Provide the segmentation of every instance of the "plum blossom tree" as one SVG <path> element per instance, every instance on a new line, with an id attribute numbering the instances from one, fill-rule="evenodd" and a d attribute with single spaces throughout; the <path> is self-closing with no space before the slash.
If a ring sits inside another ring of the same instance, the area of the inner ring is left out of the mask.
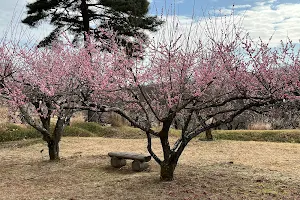
<path id="1" fill-rule="evenodd" d="M 210 27 L 206 27 L 208 31 L 207 37 L 191 42 L 180 35 L 173 38 L 168 42 L 167 40 L 157 42 L 153 41 L 148 45 L 144 51 L 137 49 L 135 53 L 144 52 L 145 61 L 127 57 L 126 52 L 118 50 L 110 45 L 116 61 L 109 66 L 110 70 L 106 72 L 109 78 L 105 88 L 98 84 L 95 78 L 89 80 L 89 84 L 94 90 L 93 96 L 95 104 L 102 105 L 101 111 L 109 111 L 117 113 L 145 132 L 148 139 L 148 151 L 161 168 L 160 177 L 163 181 L 173 180 L 175 168 L 182 153 L 190 141 L 204 131 L 232 121 L 237 116 L 248 110 L 280 102 L 292 96 L 292 91 L 299 86 L 299 75 L 293 80 L 295 73 L 299 74 L 299 54 L 294 51 L 292 43 L 283 44 L 277 48 L 272 48 L 266 43 L 262 41 L 255 42 L 244 32 L 231 24 L 222 29 L 219 34 L 215 34 Z M 170 128 L 176 119 L 181 123 L 181 134 L 175 143 L 171 145 L 169 139 Z M 151 136 L 159 137 L 163 153 L 162 158 L 152 150 Z M 157 130 L 152 128 L 155 121 L 163 125 Z M 92 72 L 99 79 L 103 74 L 96 71 Z M 215 120 L 207 125 L 206 121 L 213 117 Z"/>
<path id="2" fill-rule="evenodd" d="M 284 44 L 277 48 L 271 48 L 263 41 L 255 42 L 246 34 L 235 26 L 231 24 L 223 27 L 218 35 L 215 31 L 217 27 L 207 27 L 206 37 L 192 40 L 179 34 L 173 34 L 173 38 L 158 42 L 154 40 L 145 47 L 141 45 L 133 46 L 132 51 L 136 56 L 128 56 L 126 49 L 119 49 L 116 39 L 116 33 L 99 29 L 112 41 L 103 40 L 97 41 L 97 46 L 101 45 L 109 51 L 101 51 L 93 46 L 92 37 L 89 46 L 76 50 L 72 45 L 58 44 L 51 49 L 39 49 L 9 48 L 4 44 L 0 46 L 1 82 L 1 93 L 9 99 L 13 107 L 19 108 L 29 124 L 41 132 L 45 141 L 48 143 L 50 159 L 58 159 L 58 146 L 64 126 L 72 113 L 79 109 L 87 109 L 96 111 L 115 112 L 123 117 L 136 127 L 144 131 L 148 140 L 148 151 L 161 168 L 160 177 L 163 181 L 173 180 L 175 168 L 182 153 L 190 141 L 204 131 L 232 121 L 237 116 L 247 110 L 273 104 L 288 99 L 293 100 L 293 93 L 299 86 L 299 55 L 291 42 Z M 182 125 L 181 135 L 174 144 L 170 144 L 169 135 L 172 124 L 176 119 Z M 160 138 L 163 155 L 156 154 L 152 148 L 152 136 Z M 90 107 L 90 102 L 84 102 L 84 92 L 87 87 L 93 90 L 92 102 L 94 106 Z M 57 115 L 57 120 L 54 130 L 50 132 L 50 120 L 52 115 Z M 32 112 L 27 111 L 30 105 L 40 120 L 35 118 Z M 153 128 L 155 122 L 162 124 L 159 130 Z M 212 117 L 216 119 L 211 123 L 204 123 Z"/>
<path id="3" fill-rule="evenodd" d="M 55 160 L 59 159 L 59 142 L 61 139 L 64 128 L 68 122 L 73 113 L 78 110 L 74 106 L 83 105 L 85 100 L 84 95 L 86 88 L 86 73 L 90 64 L 90 57 L 87 50 L 83 48 L 79 49 L 70 44 L 56 44 L 51 49 L 45 48 L 29 48 L 25 46 L 21 46 L 11 43 L 6 43 L 2 42 L 0 46 L 1 88 L 1 95 L 7 99 L 11 109 L 19 110 L 26 122 L 40 132 L 43 138 L 47 142 L 50 160 Z M 93 60 L 97 63 L 102 63 L 101 59 L 105 57 L 95 56 Z"/>

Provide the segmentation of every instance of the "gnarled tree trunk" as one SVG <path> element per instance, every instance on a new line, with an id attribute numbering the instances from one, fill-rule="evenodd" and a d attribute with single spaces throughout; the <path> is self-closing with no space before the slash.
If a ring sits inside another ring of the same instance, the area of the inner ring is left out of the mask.
<path id="1" fill-rule="evenodd" d="M 59 160 L 59 142 L 54 140 L 52 140 L 48 142 L 48 148 L 50 160 Z"/>
<path id="2" fill-rule="evenodd" d="M 160 180 L 163 181 L 172 181 L 174 178 L 174 173 L 177 163 L 174 161 L 168 161 L 170 162 L 163 161 L 160 165 L 161 169 L 160 174 Z"/>
<path id="3" fill-rule="evenodd" d="M 67 121 L 67 118 L 64 118 L 58 117 L 54 131 L 52 135 L 52 136 L 44 138 L 48 144 L 48 149 L 50 160 L 59 160 L 59 143 L 65 126 Z"/>
<path id="4" fill-rule="evenodd" d="M 170 115 L 168 119 L 167 117 L 163 123 L 163 125 L 162 129 L 159 133 L 159 135 L 163 151 L 164 157 L 164 162 L 163 160 L 160 164 L 161 169 L 160 176 L 160 180 L 163 181 L 172 181 L 174 178 L 174 173 L 177 163 L 178 159 L 180 154 L 177 155 L 178 152 L 174 152 L 176 151 L 170 149 L 169 139 L 168 139 L 170 127 L 172 123 L 174 116 L 172 115 Z"/>

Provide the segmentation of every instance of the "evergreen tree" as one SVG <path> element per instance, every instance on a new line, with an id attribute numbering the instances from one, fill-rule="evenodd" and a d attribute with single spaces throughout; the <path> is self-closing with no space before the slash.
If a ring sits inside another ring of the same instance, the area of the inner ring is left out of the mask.
<path id="1" fill-rule="evenodd" d="M 65 31 L 68 31 L 74 35 L 74 42 L 79 41 L 84 38 L 85 34 L 93 33 L 97 37 L 103 37 L 99 33 L 98 28 L 112 29 L 117 32 L 120 40 L 120 45 L 125 45 L 124 41 L 121 36 L 137 37 L 145 39 L 146 41 L 147 37 L 143 30 L 153 31 L 157 31 L 157 28 L 164 22 L 155 16 L 151 16 L 147 15 L 148 11 L 149 3 L 147 0 L 39 0 L 27 4 L 27 17 L 21 22 L 32 27 L 37 27 L 41 22 L 45 21 L 54 26 L 54 30 L 38 44 L 41 46 L 46 46 L 51 45 L 52 41 L 58 39 L 61 33 Z"/>

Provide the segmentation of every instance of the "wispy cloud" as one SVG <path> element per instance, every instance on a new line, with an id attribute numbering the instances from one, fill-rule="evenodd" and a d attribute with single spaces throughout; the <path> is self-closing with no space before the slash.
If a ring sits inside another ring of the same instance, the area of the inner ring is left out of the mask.
<path id="1" fill-rule="evenodd" d="M 249 31 L 252 37 L 256 38 L 260 37 L 264 40 L 269 39 L 273 34 L 272 43 L 277 44 L 281 41 L 279 40 L 284 40 L 288 37 L 294 41 L 298 41 L 300 38 L 300 26 L 299 28 L 300 20 L 300 14 L 299 12 L 300 8 L 300 4 L 273 4 L 277 1 L 270 0 L 266 3 L 262 4 L 258 4 L 245 12 L 239 12 L 238 15 L 244 16 L 243 24 L 244 28 Z"/>
<path id="2" fill-rule="evenodd" d="M 244 4 L 246 5 L 234 5 L 234 8 L 237 9 L 242 9 L 249 8 L 252 6 L 248 4 Z"/>
<path id="3" fill-rule="evenodd" d="M 281 3 L 275 0 L 270 0 L 264 1 L 260 0 L 251 5 L 250 4 L 238 5 L 234 5 L 234 18 L 240 22 L 240 26 L 247 31 L 254 40 L 262 39 L 264 41 L 268 41 L 272 36 L 272 40 L 270 41 L 270 45 L 274 46 L 279 45 L 281 40 L 285 41 L 287 37 L 294 42 L 298 42 L 300 38 L 300 11 L 300 3 Z M 182 35 L 185 31 L 188 35 L 190 25 L 192 22 L 194 27 L 197 26 L 193 19 L 183 16 L 178 16 L 177 30 L 182 31 Z M 232 6 L 220 9 L 221 14 L 217 11 L 213 11 L 210 13 L 216 13 L 216 15 L 228 15 L 233 13 Z M 207 19 L 202 19 L 198 22 L 199 27 L 203 26 L 203 22 Z M 222 22 L 218 22 L 217 26 L 222 26 Z"/>

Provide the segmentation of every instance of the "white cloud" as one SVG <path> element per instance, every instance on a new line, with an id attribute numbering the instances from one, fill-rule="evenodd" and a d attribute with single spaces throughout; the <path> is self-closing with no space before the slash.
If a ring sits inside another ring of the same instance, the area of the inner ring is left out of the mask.
<path id="1" fill-rule="evenodd" d="M 268 40 L 271 35 L 274 34 L 271 42 L 274 45 L 279 44 L 280 40 L 284 40 L 288 37 L 294 41 L 298 41 L 300 37 L 300 29 L 298 28 L 300 23 L 300 14 L 299 12 L 300 8 L 300 4 L 282 4 L 274 5 L 275 0 L 271 0 L 266 3 L 262 4 L 258 4 L 245 12 L 244 17 L 243 25 L 245 29 L 249 31 L 252 37 L 255 38 L 261 37 L 264 40 Z M 239 15 L 243 15 L 240 11 Z"/>
<path id="2" fill-rule="evenodd" d="M 246 5 L 234 5 L 234 8 L 237 9 L 249 8 L 252 6 L 248 4 L 244 4 Z"/>
<path id="3" fill-rule="evenodd" d="M 279 45 L 281 40 L 286 41 L 287 37 L 294 42 L 298 42 L 300 38 L 300 3 L 279 3 L 275 0 L 270 0 L 264 1 L 260 0 L 253 5 L 235 5 L 234 16 L 235 14 L 235 23 L 241 19 L 241 22 L 240 26 L 244 29 L 249 32 L 250 36 L 255 40 L 261 39 L 267 42 L 272 37 L 270 44 L 272 46 Z M 183 16 L 177 16 L 176 29 L 178 35 L 183 34 L 187 35 L 190 30 L 191 23 L 193 23 L 192 31 L 196 32 L 196 28 L 198 30 L 197 35 L 195 32 L 194 37 L 198 37 L 198 32 L 201 32 L 199 27 L 204 27 L 205 19 L 203 19 L 196 23 L 191 18 Z M 158 33 L 160 40 L 163 37 L 168 38 L 172 35 L 171 26 L 172 23 L 168 22 L 165 28 L 164 28 Z M 232 14 L 232 8 L 223 8 L 221 11 L 221 15 L 228 15 Z M 225 28 L 224 21 L 216 20 L 215 26 L 217 26 L 219 30 Z M 220 16 L 220 14 L 216 11 L 210 11 L 212 15 Z M 231 21 L 227 21 L 227 24 L 234 23 Z M 170 16 L 168 21 L 172 21 Z"/>
<path id="4" fill-rule="evenodd" d="M 24 0 L 11 0 L 9 1 L 2 1 L 0 9 L 0 41 L 4 39 L 9 40 L 13 40 L 11 41 L 17 42 L 26 43 L 24 42 L 36 43 L 49 34 L 52 29 L 51 25 L 42 24 L 37 28 L 30 28 L 27 26 L 20 23 L 22 19 L 26 17 L 26 8 L 25 6 L 27 2 L 33 2 L 33 0 L 28 1 Z"/>

